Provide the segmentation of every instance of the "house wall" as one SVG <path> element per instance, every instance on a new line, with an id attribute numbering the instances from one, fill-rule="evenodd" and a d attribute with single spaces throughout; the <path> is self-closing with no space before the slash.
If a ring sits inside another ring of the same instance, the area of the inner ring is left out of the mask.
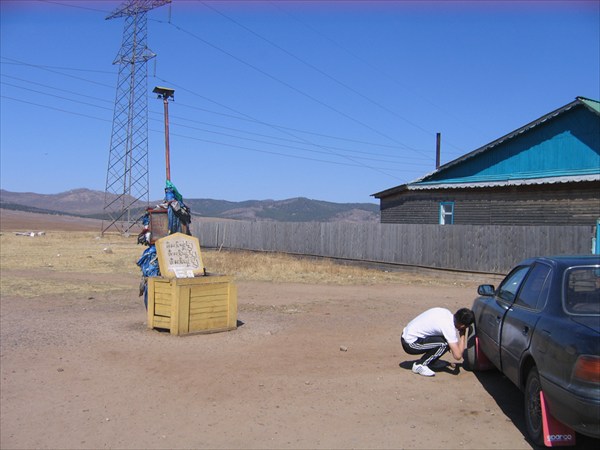
<path id="1" fill-rule="evenodd" d="M 440 202 L 454 202 L 454 224 L 459 225 L 594 225 L 600 216 L 600 182 L 581 182 L 566 184 L 553 184 L 509 187 L 408 191 L 381 199 L 381 223 L 410 224 L 439 224 L 439 216 Z"/>

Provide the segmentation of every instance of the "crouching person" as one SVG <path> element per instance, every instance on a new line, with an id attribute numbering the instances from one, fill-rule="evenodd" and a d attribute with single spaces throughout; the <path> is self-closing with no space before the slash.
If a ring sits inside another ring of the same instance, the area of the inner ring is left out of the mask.
<path id="1" fill-rule="evenodd" d="M 422 355 L 419 361 L 413 364 L 412 371 L 417 374 L 425 376 L 434 376 L 435 372 L 429 367 L 435 367 L 439 358 L 449 350 L 456 360 L 460 360 L 466 347 L 468 327 L 474 322 L 474 314 L 469 308 L 460 308 L 454 315 L 448 309 L 436 307 L 422 313 L 409 322 L 404 329 L 401 338 L 401 342 L 405 352 L 412 355 Z"/>

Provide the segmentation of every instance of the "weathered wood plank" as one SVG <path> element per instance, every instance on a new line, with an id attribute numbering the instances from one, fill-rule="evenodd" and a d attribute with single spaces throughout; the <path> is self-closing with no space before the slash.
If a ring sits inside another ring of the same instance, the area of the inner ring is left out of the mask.
<path id="1" fill-rule="evenodd" d="M 410 265 L 456 270 L 497 273 L 505 273 L 518 261 L 533 256 L 555 254 L 587 254 L 591 253 L 593 226 L 568 225 L 554 226 L 549 225 L 531 226 L 507 225 L 426 225 L 403 224 L 298 223 L 241 222 L 215 222 L 193 223 L 194 233 L 202 237 L 204 247 L 210 247 L 282 252 L 296 254 Z M 212 236 L 217 236 L 219 241 L 213 240 Z"/>
<path id="2" fill-rule="evenodd" d="M 170 328 L 171 324 L 171 320 L 170 317 L 156 316 L 154 316 L 153 324 L 153 328 L 171 329 Z"/>
<path id="3" fill-rule="evenodd" d="M 166 317 L 170 318 L 171 314 L 171 308 L 169 304 L 169 306 L 161 305 L 155 302 L 154 307 L 154 315 Z"/>

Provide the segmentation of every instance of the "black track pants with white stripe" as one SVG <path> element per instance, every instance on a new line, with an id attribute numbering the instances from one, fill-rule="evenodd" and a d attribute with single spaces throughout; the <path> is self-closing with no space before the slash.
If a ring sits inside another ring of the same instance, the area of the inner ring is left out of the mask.
<path id="1" fill-rule="evenodd" d="M 423 354 L 418 363 L 427 366 L 439 359 L 442 355 L 448 351 L 449 347 L 448 343 L 443 336 L 429 336 L 425 338 L 418 338 L 414 343 L 408 343 L 401 337 L 401 342 L 405 352 L 412 355 Z"/>

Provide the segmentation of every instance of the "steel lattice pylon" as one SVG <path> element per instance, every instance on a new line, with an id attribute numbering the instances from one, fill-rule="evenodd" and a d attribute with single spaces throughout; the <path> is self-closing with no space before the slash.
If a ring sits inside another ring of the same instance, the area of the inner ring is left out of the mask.
<path id="1" fill-rule="evenodd" d="M 119 66 L 106 184 L 102 233 L 113 227 L 122 233 L 128 232 L 140 216 L 139 210 L 149 205 L 148 131 L 147 80 L 147 61 L 155 56 L 147 46 L 147 11 L 171 2 L 171 0 L 128 0 L 105 19 L 125 17 L 125 22 L 121 48 L 113 64 Z"/>

